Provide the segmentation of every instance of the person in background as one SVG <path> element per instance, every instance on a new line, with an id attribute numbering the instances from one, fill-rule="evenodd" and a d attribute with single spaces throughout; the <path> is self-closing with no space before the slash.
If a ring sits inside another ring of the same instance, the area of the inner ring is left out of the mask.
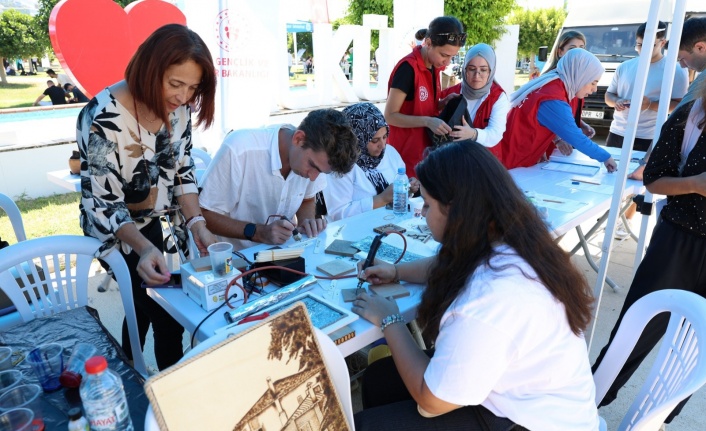
<path id="1" fill-rule="evenodd" d="M 401 59 L 392 71 L 388 87 L 388 95 L 385 107 L 385 118 L 390 127 L 389 143 L 399 152 L 407 168 L 407 177 L 415 177 L 413 169 L 422 158 L 424 150 L 432 144 L 426 129 L 438 135 L 449 134 L 452 130 L 447 123 L 436 117 L 439 113 L 439 102 L 442 93 L 440 71 L 450 64 L 452 58 L 466 42 L 466 35 L 459 20 L 450 16 L 434 18 L 426 31 L 423 44 L 415 47 L 411 53 Z"/>
<path id="2" fill-rule="evenodd" d="M 483 145 L 500 158 L 498 144 L 501 140 L 506 127 L 507 115 L 510 109 L 510 102 L 504 90 L 494 79 L 496 71 L 496 58 L 494 50 L 489 45 L 480 43 L 474 46 L 466 52 L 463 68 L 462 83 L 450 88 L 453 95 L 463 95 L 449 100 L 445 107 L 445 111 L 455 111 L 459 104 L 465 105 L 468 116 L 462 116 L 462 125 L 454 127 L 450 134 L 456 141 L 470 139 Z"/>
<path id="3" fill-rule="evenodd" d="M 342 175 L 350 172 L 358 158 L 357 140 L 346 117 L 335 109 L 311 110 L 297 128 L 286 123 L 255 129 L 239 129 L 227 135 L 204 175 L 199 201 L 208 224 L 221 240 L 231 242 L 237 251 L 258 244 L 281 244 L 291 238 L 295 227 L 310 238 L 315 237 L 326 228 L 326 219 L 316 217 L 316 195 L 327 185 L 326 174 L 331 173 Z"/>
<path id="4" fill-rule="evenodd" d="M 586 45 L 586 39 L 582 32 L 572 30 L 563 33 L 552 56 L 552 61 L 544 74 L 556 69 L 558 62 L 569 50 L 577 48 L 585 49 Z M 585 135 L 590 139 L 595 136 L 595 129 L 585 122 L 582 118 L 583 99 L 573 98 L 570 103 L 575 120 L 577 124 Z M 554 141 L 554 145 L 563 155 L 570 155 L 574 148 L 560 138 L 555 136 Z M 550 147 L 550 154 L 553 147 Z"/>
<path id="5" fill-rule="evenodd" d="M 77 87 L 69 83 L 68 83 L 63 86 L 65 93 L 71 93 L 73 97 L 69 99 L 69 103 L 86 103 L 90 101 L 81 90 Z"/>
<path id="6" fill-rule="evenodd" d="M 680 289 L 692 292 L 706 298 L 706 275 L 702 269 L 706 266 L 706 219 L 703 215 L 706 211 L 706 116 L 706 87 L 702 86 L 691 101 L 677 107 L 662 126 L 660 135 L 644 171 L 644 184 L 652 194 L 667 195 L 667 203 L 659 214 L 661 221 L 655 228 L 645 255 L 636 272 L 617 321 L 611 333 L 608 343 L 602 350 L 593 366 L 593 371 L 597 370 L 621 323 L 623 316 L 636 301 L 652 292 L 665 289 Z M 599 406 L 608 405 L 616 399 L 619 391 L 627 382 L 666 331 L 670 317 L 670 313 L 661 313 L 654 317 L 643 330 L 638 340 Z M 688 398 L 678 405 L 664 422 L 669 423 L 676 417 L 687 402 Z"/>
<path id="7" fill-rule="evenodd" d="M 706 17 L 692 17 L 685 21 L 682 32 L 677 60 L 681 67 L 699 73 L 696 77 L 690 84 L 686 93 L 677 107 L 690 102 L 696 99 L 706 85 Z M 640 161 L 640 166 L 628 176 L 632 179 L 642 180 L 644 167 L 649 157 L 650 152 L 649 150 L 644 159 Z"/>
<path id="8" fill-rule="evenodd" d="M 49 96 L 51 100 L 52 105 L 61 105 L 67 103 L 67 96 L 64 90 L 60 87 L 56 86 L 53 80 L 47 80 L 47 87 L 41 95 L 37 98 L 33 104 L 33 106 L 38 106 L 40 102 L 44 97 Z"/>
<path id="9" fill-rule="evenodd" d="M 654 136 L 661 89 L 664 73 L 667 66 L 663 50 L 666 43 L 665 36 L 667 27 L 665 23 L 660 21 L 657 30 L 655 43 L 650 52 L 650 62 L 642 102 L 635 108 L 640 110 L 635 137 L 632 150 L 643 151 L 648 151 Z M 628 124 L 628 118 L 631 108 L 630 104 L 639 65 L 639 56 L 619 64 L 605 95 L 605 101 L 607 105 L 615 109 L 606 143 L 607 147 L 622 148 L 624 138 Z M 668 113 L 672 111 L 679 103 L 687 90 L 688 84 L 688 77 L 685 70 L 677 66 L 674 76 L 671 97 L 669 101 Z M 646 26 L 645 22 L 638 27 L 636 34 L 636 52 L 641 55 Z M 621 219 L 614 233 L 617 239 L 627 238 L 630 226 L 625 227 Z M 633 202 L 624 214 L 629 225 L 636 212 L 636 206 Z"/>
<path id="10" fill-rule="evenodd" d="M 160 217 L 170 213 L 179 248 L 187 254 L 186 240 L 189 232 L 202 256 L 207 254 L 207 247 L 216 241 L 200 213 L 194 163 L 191 157 L 191 117 L 192 105 L 197 110 L 197 125 L 208 127 L 214 122 L 216 82 L 216 73 L 211 55 L 204 41 L 194 32 L 179 24 L 168 24 L 157 29 L 140 45 L 127 66 L 124 79 L 99 92 L 80 112 L 77 122 L 77 141 L 81 158 L 81 181 L 82 187 L 80 224 L 85 234 L 104 242 L 98 253 L 104 255 L 117 247 L 125 259 L 130 272 L 141 346 L 151 323 L 154 333 L 154 348 L 158 368 L 162 370 L 174 364 L 183 356 L 182 343 L 183 328 L 169 313 L 148 296 L 143 285 L 156 285 L 167 282 L 171 276 L 163 254 L 164 244 Z M 122 346 L 129 358 L 133 356 L 125 320 L 123 326 Z"/>
<path id="11" fill-rule="evenodd" d="M 425 338 L 434 344 L 434 352 L 422 352 L 408 330 L 394 300 L 362 292 L 352 304 L 352 311 L 381 329 L 393 356 L 370 363 L 362 379 L 363 410 L 355 415 L 355 428 L 360 431 L 398 429 L 551 431 L 598 430 L 599 420 L 595 402 L 595 390 L 583 333 L 590 321 L 593 299 L 591 290 L 580 271 L 571 263 L 570 256 L 556 244 L 541 217 L 497 159 L 478 143 L 463 141 L 446 145 L 430 153 L 417 167 L 424 204 L 423 214 L 435 240 L 441 244 L 437 255 L 420 260 L 394 265 L 378 261 L 360 274 L 374 285 L 402 280 L 426 284 L 416 316 Z"/>
<path id="12" fill-rule="evenodd" d="M 506 130 L 500 143 L 501 161 L 507 169 L 532 166 L 539 162 L 545 155 L 557 136 L 586 155 L 604 164 L 609 173 L 615 171 L 617 167 L 615 162 L 608 152 L 591 141 L 575 123 L 570 103 L 575 98 L 583 98 L 596 91 L 598 82 L 604 71 L 600 62 L 594 55 L 583 49 L 571 49 L 561 58 L 556 69 L 524 85 L 511 95 L 511 109 L 508 117 Z"/>
<path id="13" fill-rule="evenodd" d="M 52 69 L 47 69 L 46 73 L 49 76 L 53 79 L 56 79 L 58 82 L 58 86 L 62 88 L 66 83 L 70 83 L 70 80 L 68 76 L 64 74 L 58 74 Z"/>
<path id="14" fill-rule="evenodd" d="M 323 192 L 327 213 L 330 220 L 337 220 L 384 206 L 393 200 L 393 181 L 398 169 L 404 167 L 404 163 L 394 147 L 386 145 L 389 129 L 384 117 L 377 107 L 367 102 L 347 106 L 342 112 L 348 120 L 357 139 L 360 154 L 353 169 L 343 176 L 327 175 L 327 185 Z M 420 187 L 416 178 L 410 178 L 410 193 L 416 193 Z"/>

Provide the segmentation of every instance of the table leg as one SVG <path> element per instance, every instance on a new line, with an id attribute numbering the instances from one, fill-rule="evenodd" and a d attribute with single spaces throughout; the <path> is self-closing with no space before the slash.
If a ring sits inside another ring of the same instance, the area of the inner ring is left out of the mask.
<path id="1" fill-rule="evenodd" d="M 590 251 L 588 248 L 588 243 L 586 239 L 580 226 L 576 226 L 577 235 L 578 235 L 580 243 L 580 247 L 583 248 L 585 256 L 589 264 L 595 272 L 598 272 L 599 268 L 593 260 L 591 256 Z M 619 292 L 619 286 L 608 277 L 606 275 L 606 283 L 611 286 L 615 292 Z"/>

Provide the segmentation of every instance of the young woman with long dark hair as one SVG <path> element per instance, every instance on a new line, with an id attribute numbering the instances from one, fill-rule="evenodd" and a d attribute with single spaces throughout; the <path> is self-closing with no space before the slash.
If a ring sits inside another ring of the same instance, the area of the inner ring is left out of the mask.
<path id="1" fill-rule="evenodd" d="M 433 236 L 441 245 L 437 255 L 424 260 L 396 265 L 376 263 L 361 274 L 374 284 L 403 280 L 427 284 L 416 316 L 425 337 L 435 346 L 431 358 L 418 347 L 404 324 L 395 301 L 366 293 L 359 295 L 353 304 L 353 311 L 372 323 L 380 326 L 393 356 L 375 362 L 367 369 L 363 382 L 363 410 L 355 416 L 357 430 L 417 429 L 472 430 L 597 430 L 599 421 L 594 399 L 595 390 L 582 333 L 591 320 L 592 293 L 580 271 L 571 264 L 569 255 L 556 244 L 541 217 L 496 158 L 480 144 L 467 141 L 446 145 L 428 155 L 416 168 L 425 204 L 424 214 Z"/>

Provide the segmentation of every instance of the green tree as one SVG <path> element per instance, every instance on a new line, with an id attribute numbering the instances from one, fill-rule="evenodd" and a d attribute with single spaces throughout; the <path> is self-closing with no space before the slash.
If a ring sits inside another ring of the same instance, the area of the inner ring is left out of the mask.
<path id="1" fill-rule="evenodd" d="M 509 24 L 516 24 L 520 26 L 519 35 L 518 53 L 533 58 L 535 54 L 540 46 L 547 46 L 551 48 L 561 28 L 566 17 L 566 11 L 560 8 L 553 8 L 530 10 L 521 9 L 517 8 L 508 19 Z"/>
<path id="2" fill-rule="evenodd" d="M 40 40 L 45 52 L 50 51 L 52 48 L 49 36 L 49 29 L 48 25 L 51 14 L 54 7 L 61 0 L 38 0 L 38 11 L 34 18 L 37 27 L 40 33 Z M 119 4 L 123 8 L 129 4 L 138 0 L 113 0 L 114 2 Z"/>
<path id="3" fill-rule="evenodd" d="M 17 11 L 13 9 L 7 9 L 0 16 L 0 57 L 5 58 L 12 63 L 17 58 L 25 58 L 33 56 L 40 52 L 36 37 L 36 29 L 33 24 L 33 20 L 31 16 Z M 4 66 L 0 72 L 0 81 L 3 85 L 7 84 L 7 80 Z"/>
<path id="4" fill-rule="evenodd" d="M 516 5 L 515 0 L 444 0 L 444 14 L 456 17 L 461 21 L 468 35 L 467 40 L 468 45 L 483 42 L 491 44 L 502 36 L 504 32 L 505 17 L 510 13 Z M 347 15 L 345 19 L 347 24 L 362 24 L 362 14 L 371 14 L 388 15 L 388 26 L 393 26 L 393 0 L 351 0 L 349 6 Z M 374 34 L 371 49 L 377 49 L 377 38 Z"/>

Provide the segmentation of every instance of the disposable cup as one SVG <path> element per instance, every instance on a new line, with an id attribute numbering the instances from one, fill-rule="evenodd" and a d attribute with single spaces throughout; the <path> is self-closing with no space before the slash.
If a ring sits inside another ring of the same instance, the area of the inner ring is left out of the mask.
<path id="1" fill-rule="evenodd" d="M 59 381 L 66 388 L 78 388 L 80 385 L 84 371 L 85 363 L 89 358 L 95 356 L 97 353 L 97 349 L 93 344 L 85 343 L 76 343 L 73 348 L 70 358 L 67 363 L 65 370 L 61 374 Z"/>
<path id="2" fill-rule="evenodd" d="M 11 347 L 3 346 L 0 349 L 0 371 L 5 370 L 11 369 L 13 364 L 12 363 L 12 355 L 13 351 Z"/>
<path id="3" fill-rule="evenodd" d="M 9 390 L 19 385 L 22 380 L 23 376 L 22 372 L 18 370 L 6 370 L 1 372 L 0 373 L 0 395 Z"/>
<path id="4" fill-rule="evenodd" d="M 222 277 L 231 272 L 231 268 L 233 245 L 227 242 L 220 242 L 212 244 L 208 248 L 213 273 L 217 277 Z"/>
<path id="5" fill-rule="evenodd" d="M 55 343 L 51 343 L 37 347 L 30 352 L 26 359 L 33 369 L 41 385 L 45 392 L 51 392 L 61 388 L 59 378 L 63 369 L 63 347 L 59 344 Z"/>
<path id="6" fill-rule="evenodd" d="M 41 398 L 42 390 L 39 385 L 34 384 L 18 385 L 0 396 L 0 411 L 4 412 L 21 408 L 30 409 L 33 413 L 35 422 L 43 422 L 42 400 Z"/>
<path id="7" fill-rule="evenodd" d="M 423 199 L 420 197 L 416 197 L 418 198 L 410 198 L 409 201 L 412 208 L 412 210 L 414 217 L 421 217 L 424 203 Z"/>
<path id="8" fill-rule="evenodd" d="M 29 431 L 33 429 L 32 425 L 34 418 L 34 414 L 31 409 L 23 408 L 19 408 L 17 409 L 12 409 L 0 414 L 0 431 Z"/>

